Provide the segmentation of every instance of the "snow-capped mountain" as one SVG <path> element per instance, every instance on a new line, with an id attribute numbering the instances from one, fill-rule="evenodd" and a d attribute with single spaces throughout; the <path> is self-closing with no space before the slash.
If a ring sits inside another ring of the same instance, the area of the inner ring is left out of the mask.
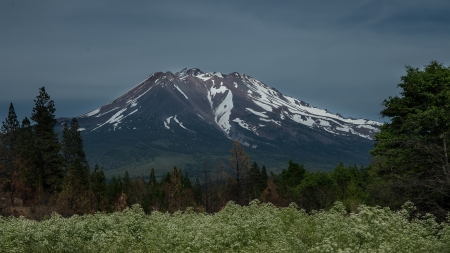
<path id="1" fill-rule="evenodd" d="M 284 155 L 294 154 L 298 157 L 308 158 L 306 153 L 319 151 L 327 155 L 339 153 L 351 153 L 355 147 L 358 153 L 363 151 L 367 153 L 364 159 L 369 159 L 368 151 L 372 145 L 373 134 L 378 131 L 381 123 L 370 120 L 347 118 L 312 106 L 305 102 L 283 94 L 271 87 L 247 75 L 237 73 L 223 74 L 219 72 L 206 73 L 196 68 L 182 70 L 174 74 L 170 72 L 156 72 L 125 94 L 109 103 L 78 117 L 86 144 L 95 139 L 98 146 L 98 136 L 104 136 L 112 146 L 117 147 L 121 143 L 113 144 L 115 139 L 142 142 L 147 148 L 164 147 L 169 148 L 175 144 L 167 144 L 169 139 L 185 141 L 185 153 L 192 152 L 195 146 L 216 143 L 238 139 L 256 153 L 260 152 L 278 153 Z M 230 147 L 228 141 L 225 146 Z M 361 142 L 364 148 L 360 148 Z"/>

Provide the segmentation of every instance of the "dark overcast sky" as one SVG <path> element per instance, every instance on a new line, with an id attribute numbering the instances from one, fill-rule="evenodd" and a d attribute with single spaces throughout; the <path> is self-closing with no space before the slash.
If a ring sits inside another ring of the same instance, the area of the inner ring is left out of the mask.
<path id="1" fill-rule="evenodd" d="M 348 117 L 362 117 L 382 121 L 379 115 L 382 100 L 399 93 L 397 86 L 408 65 L 421 68 L 432 60 L 437 60 L 446 66 L 450 65 L 450 1 L 381 0 L 371 1 L 306 1 L 254 1 L 238 0 L 216 1 L 207 0 L 191 1 L 182 0 L 178 1 L 81 1 L 18 1 L 2 0 L 0 4 L 0 121 L 5 121 L 10 101 L 14 104 L 20 120 L 30 115 L 39 87 L 44 86 L 56 105 L 56 117 L 80 115 L 98 107 L 121 95 L 156 71 L 178 71 L 185 67 L 196 67 L 207 72 L 217 71 L 227 74 L 234 71 L 249 75 L 286 94 L 307 102 L 314 106 Z"/>

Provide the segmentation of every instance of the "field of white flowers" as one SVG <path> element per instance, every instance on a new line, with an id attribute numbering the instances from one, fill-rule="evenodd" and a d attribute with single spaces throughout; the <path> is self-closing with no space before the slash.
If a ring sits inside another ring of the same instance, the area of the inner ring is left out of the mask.
<path id="1" fill-rule="evenodd" d="M 98 214 L 63 218 L 55 213 L 48 219 L 40 222 L 19 218 L 0 218 L 0 252 L 450 252 L 450 227 L 448 223 L 437 224 L 432 217 L 427 216 L 409 221 L 409 211 L 411 206 L 395 213 L 387 208 L 360 206 L 358 213 L 347 213 L 342 203 L 337 202 L 331 210 L 315 212 L 308 214 L 292 205 L 287 208 L 278 208 L 270 204 L 261 204 L 256 200 L 243 207 L 230 203 L 221 211 L 215 214 L 196 213 L 190 210 L 173 214 L 154 212 L 147 216 L 138 205 L 124 211 L 111 214 Z"/>

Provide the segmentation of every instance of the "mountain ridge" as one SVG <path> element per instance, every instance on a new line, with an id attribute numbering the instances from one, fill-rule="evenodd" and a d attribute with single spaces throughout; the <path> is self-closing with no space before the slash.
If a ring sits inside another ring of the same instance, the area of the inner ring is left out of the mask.
<path id="1" fill-rule="evenodd" d="M 148 150 L 167 152 L 172 151 L 189 154 L 207 151 L 204 155 L 216 148 L 198 149 L 197 146 L 231 146 L 229 142 L 238 139 L 251 150 L 256 159 L 266 156 L 292 157 L 306 161 L 311 157 L 328 155 L 346 158 L 344 159 L 331 159 L 328 163 L 344 160 L 351 161 L 351 157 L 359 157 L 353 163 L 367 163 L 370 159 L 368 151 L 373 145 L 373 134 L 379 130 L 381 123 L 372 120 L 347 118 L 312 106 L 305 102 L 283 94 L 277 90 L 247 75 L 234 72 L 227 74 L 219 72 L 204 72 L 197 68 L 186 68 L 175 73 L 169 72 L 156 72 L 121 96 L 108 103 L 78 117 L 82 133 L 88 150 L 97 154 L 95 159 L 90 159 L 104 164 L 98 151 L 93 150 L 93 146 L 99 147 L 102 140 L 110 144 L 109 148 L 103 145 L 105 149 L 116 149 L 125 145 L 119 141 L 113 142 L 111 138 L 128 139 L 127 146 L 134 150 L 133 143 L 143 142 Z M 184 148 L 176 144 L 177 140 L 184 144 Z M 127 163 L 123 163 L 115 169 L 124 167 Z M 60 119 L 61 124 L 66 120 Z"/>

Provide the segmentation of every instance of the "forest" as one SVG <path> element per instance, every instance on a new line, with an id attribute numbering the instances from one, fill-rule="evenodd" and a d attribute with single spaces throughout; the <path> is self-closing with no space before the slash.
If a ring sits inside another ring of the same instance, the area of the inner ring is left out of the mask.
<path id="1" fill-rule="evenodd" d="M 433 60 L 423 69 L 406 66 L 406 75 L 401 77 L 400 95 L 384 99 L 381 115 L 389 119 L 375 136 L 375 145 L 372 151 L 373 161 L 369 166 L 346 165 L 338 164 L 331 172 L 317 171 L 307 171 L 299 161 L 286 161 L 286 166 L 278 174 L 251 160 L 237 139 L 230 148 L 228 165 L 205 160 L 198 177 L 194 179 L 177 166 L 165 175 L 156 175 L 153 169 L 149 168 L 148 175 L 130 177 L 127 171 L 122 175 L 107 179 L 102 168 L 96 165 L 91 168 L 87 162 L 77 119 L 73 118 L 70 125 L 65 125 L 60 137 L 55 131 L 55 104 L 42 86 L 39 91 L 30 119 L 25 118 L 19 123 L 12 102 L 7 117 L 0 128 L 0 214 L 10 220 L 1 220 L 0 225 L 25 222 L 24 218 L 12 218 L 22 216 L 30 220 L 59 222 L 65 216 L 70 223 L 86 214 L 86 219 L 102 219 L 100 214 L 149 216 L 145 219 L 175 219 L 184 211 L 183 222 L 191 222 L 195 219 L 216 219 L 235 209 L 237 214 L 245 216 L 250 209 L 259 217 L 255 208 L 268 213 L 274 218 L 284 222 L 283 232 L 291 229 L 287 223 L 301 219 L 311 225 L 311 237 L 315 226 L 328 226 L 312 220 L 325 216 L 334 219 L 353 219 L 369 223 L 377 221 L 389 223 L 393 230 L 398 224 L 420 224 L 424 237 L 450 241 L 448 222 L 450 207 L 450 168 L 447 145 L 450 139 L 450 68 Z M 382 242 L 376 242 L 374 247 L 379 250 Z M 271 229 L 269 223 L 262 222 L 266 229 Z M 293 246 L 293 250 L 311 246 Z M 283 213 L 283 218 L 275 218 L 278 213 Z M 173 244 L 164 249 L 177 249 Z M 433 247 L 442 247 L 436 241 Z M 224 165 L 229 169 L 223 174 Z M 401 219 L 398 223 L 390 220 Z M 385 237 L 376 240 L 389 240 Z M 225 252 L 217 248 L 216 252 Z"/>

